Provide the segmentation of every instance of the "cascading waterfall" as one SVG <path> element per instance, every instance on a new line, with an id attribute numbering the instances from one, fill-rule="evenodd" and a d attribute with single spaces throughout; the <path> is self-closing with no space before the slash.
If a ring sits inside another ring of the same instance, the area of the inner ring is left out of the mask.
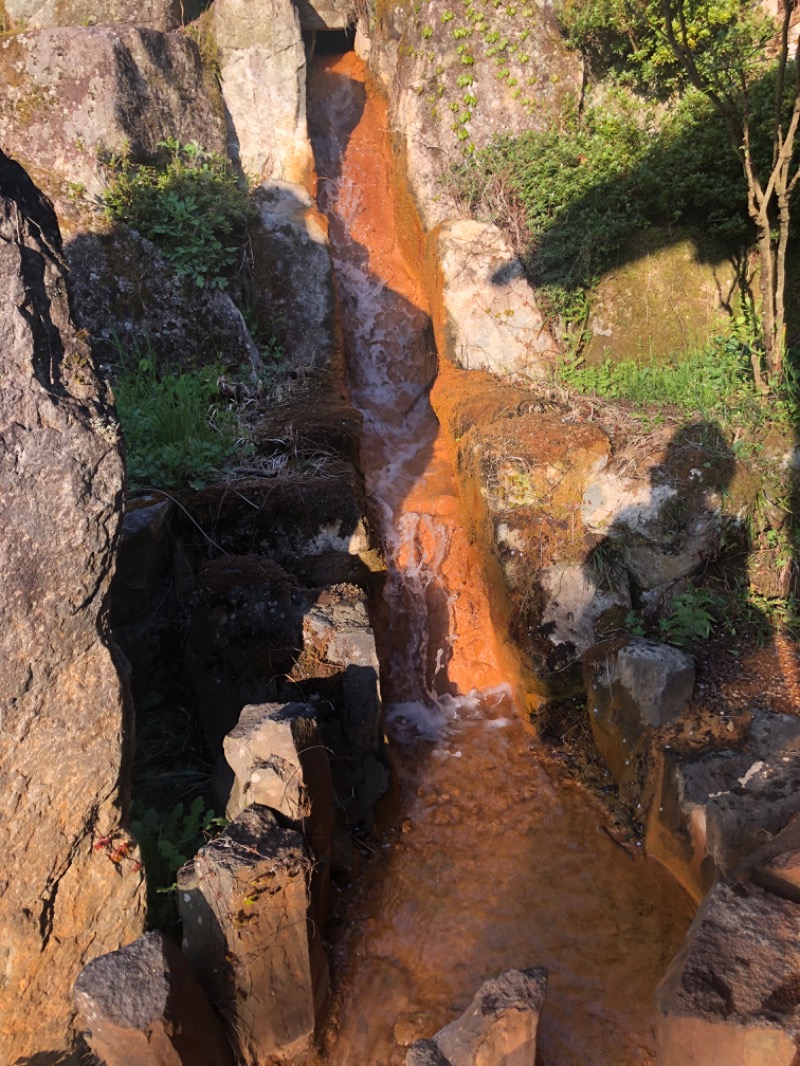
<path id="1" fill-rule="evenodd" d="M 691 905 L 659 866 L 626 853 L 599 830 L 603 817 L 573 785 L 556 791 L 537 761 L 535 735 L 515 712 L 514 662 L 493 629 L 487 590 L 477 555 L 462 522 L 451 454 L 427 399 L 437 364 L 421 283 L 401 254 L 395 220 L 395 188 L 385 103 L 366 88 L 361 60 L 352 54 L 316 59 L 311 83 L 309 116 L 319 178 L 319 205 L 328 216 L 353 401 L 363 414 L 362 467 L 378 515 L 389 573 L 383 655 L 387 720 L 403 796 L 403 826 L 382 838 L 382 857 L 368 867 L 354 902 L 347 934 L 336 945 L 339 1027 L 326 1056 L 332 1066 L 386 1066 L 403 1063 L 406 1044 L 433 1033 L 461 1012 L 483 980 L 510 967 L 548 966 L 549 990 L 539 1036 L 543 1061 L 551 1066 L 622 1066 L 653 1061 L 653 990 L 691 920 Z"/>

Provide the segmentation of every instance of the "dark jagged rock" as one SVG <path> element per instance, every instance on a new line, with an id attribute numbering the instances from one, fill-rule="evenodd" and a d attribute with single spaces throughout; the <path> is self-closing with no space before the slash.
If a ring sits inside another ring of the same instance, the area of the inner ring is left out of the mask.
<path id="1" fill-rule="evenodd" d="M 3 384 L 0 400 L 0 553 L 5 565 L 0 591 L 0 844 L 5 859 L 0 881 L 0 1044 L 11 1062 L 42 1053 L 70 1053 L 74 1043 L 70 990 L 79 971 L 89 960 L 138 936 L 143 924 L 142 877 L 125 831 L 131 712 L 118 654 L 110 644 L 105 607 L 121 516 L 124 475 L 118 428 L 107 388 L 98 375 L 89 344 L 71 320 L 59 232 L 52 207 L 19 166 L 0 152 L 0 360 Z"/>
<path id="2" fill-rule="evenodd" d="M 95 959 L 80 974 L 74 988 L 74 998 L 90 1049 L 107 1066 L 233 1066 L 233 1056 L 220 1021 L 214 1013 L 203 990 L 180 951 L 159 932 L 151 932 L 119 950 Z"/>

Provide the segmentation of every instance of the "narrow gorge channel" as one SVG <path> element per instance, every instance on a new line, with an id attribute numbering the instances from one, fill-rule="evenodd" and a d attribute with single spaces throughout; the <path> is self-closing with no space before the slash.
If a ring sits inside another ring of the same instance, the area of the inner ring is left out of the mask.
<path id="1" fill-rule="evenodd" d="M 547 966 L 548 992 L 540 1029 L 539 1051 L 546 1066 L 623 1066 L 654 1061 L 654 990 L 691 921 L 692 904 L 658 864 L 626 853 L 601 830 L 603 816 L 576 787 L 553 786 L 539 759 L 537 737 L 519 713 L 514 660 L 492 627 L 491 595 L 462 514 L 450 448 L 428 400 L 437 365 L 421 268 L 403 254 L 414 224 L 398 194 L 385 101 L 370 83 L 361 60 L 353 53 L 316 58 L 310 84 L 309 121 L 315 151 L 320 207 L 328 216 L 353 401 L 363 414 L 362 465 L 390 568 L 381 627 L 384 698 L 401 795 L 401 826 L 387 831 L 350 907 L 348 930 L 336 947 L 338 1028 L 325 1055 L 330 1066 L 402 1064 L 406 1046 L 459 1016 L 483 980 L 511 967 Z"/>

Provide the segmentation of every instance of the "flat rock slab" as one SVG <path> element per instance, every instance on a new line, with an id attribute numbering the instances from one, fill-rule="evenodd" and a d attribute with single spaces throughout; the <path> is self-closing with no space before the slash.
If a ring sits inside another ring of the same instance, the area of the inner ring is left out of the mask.
<path id="1" fill-rule="evenodd" d="M 648 820 L 647 851 L 667 864 L 691 893 L 700 899 L 716 878 L 733 872 L 741 860 L 786 826 L 790 818 L 800 810 L 800 718 L 754 710 L 749 735 L 739 750 L 723 750 L 688 759 L 665 750 L 660 756 L 662 760 L 660 794 Z"/>
<path id="2" fill-rule="evenodd" d="M 753 885 L 724 881 L 716 885 L 704 900 L 682 947 L 657 990 L 657 1066 L 795 1066 L 800 1046 L 800 906 L 770 894 Z"/>
<path id="3" fill-rule="evenodd" d="M 202 988 L 180 951 L 159 932 L 151 932 L 122 948 L 93 960 L 80 974 L 72 991 L 79 1016 L 79 1023 L 87 1030 L 84 1035 L 92 1051 L 107 1066 L 233 1066 L 233 1055 L 221 1022 L 214 1013 Z"/>
<path id="4" fill-rule="evenodd" d="M 484 983 L 463 1015 L 438 1033 L 433 1039 L 414 1042 L 407 1054 L 405 1066 L 530 1066 L 535 1062 L 538 1023 L 546 992 L 547 970 L 542 968 L 523 970 L 510 970 Z"/>

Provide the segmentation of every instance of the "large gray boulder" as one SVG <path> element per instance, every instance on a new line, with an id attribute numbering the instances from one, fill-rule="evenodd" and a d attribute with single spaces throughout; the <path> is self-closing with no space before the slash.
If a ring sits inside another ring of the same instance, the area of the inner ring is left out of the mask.
<path id="1" fill-rule="evenodd" d="M 116 23 L 131 23 L 164 31 L 171 30 L 197 17 L 202 9 L 202 0 L 3 0 L 6 14 L 13 27 L 18 30 L 36 29 L 52 26 L 73 26 L 102 25 Z"/>
<path id="2" fill-rule="evenodd" d="M 42 174 L 44 190 L 66 210 L 72 198 L 99 198 L 107 185 L 105 162 L 111 154 L 126 155 L 134 162 L 150 161 L 159 154 L 158 144 L 169 136 L 184 143 L 194 141 L 209 150 L 225 154 L 225 120 L 220 94 L 202 65 L 197 45 L 184 34 L 169 34 L 134 26 L 48 28 L 7 38 L 0 49 L 0 148 L 16 156 L 36 174 Z"/>
<path id="3" fill-rule="evenodd" d="M 229 148 L 232 158 L 238 160 L 246 173 L 256 180 L 277 179 L 302 185 L 307 183 L 313 169 L 313 158 L 306 124 L 306 55 L 297 7 L 285 0 L 216 0 L 213 9 L 213 29 L 219 50 L 221 85 L 227 111 Z"/>
<path id="4" fill-rule="evenodd" d="M 442 353 L 461 369 L 486 369 L 503 378 L 517 374 L 533 379 L 543 379 L 558 353 L 556 343 L 537 306 L 534 290 L 526 278 L 521 262 L 498 227 L 486 223 L 463 220 L 444 224 L 437 232 L 433 256 L 441 276 L 442 301 L 446 317 L 444 333 L 447 345 Z"/>
<path id="5" fill-rule="evenodd" d="M 5 561 L 0 593 L 0 841 L 5 859 L 0 882 L 0 1044 L 9 1061 L 37 1061 L 41 1052 L 70 1054 L 75 1038 L 70 990 L 79 971 L 89 960 L 137 937 L 144 924 L 144 892 L 137 852 L 125 830 L 133 715 L 120 661 L 109 639 L 106 601 L 121 518 L 124 476 L 118 429 L 108 390 L 98 374 L 91 351 L 70 317 L 59 231 L 52 208 L 18 165 L 0 153 L 0 360 L 3 383 L 0 400 L 0 557 Z"/>
<path id="6" fill-rule="evenodd" d="M 514 134 L 545 125 L 550 116 L 558 114 L 568 93 L 579 95 L 581 82 L 581 61 L 578 53 L 567 50 L 551 5 L 486 5 L 480 9 L 481 20 L 455 17 L 449 0 L 426 0 L 413 8 L 398 4 L 380 6 L 371 39 L 370 62 L 382 79 L 390 99 L 392 123 L 401 139 L 411 188 L 425 228 L 429 230 L 453 216 L 454 206 L 444 192 L 441 178 L 452 164 L 462 162 L 467 146 L 483 147 L 501 131 Z"/>
<path id="7" fill-rule="evenodd" d="M 704 900 L 680 950 L 658 988 L 656 998 L 657 1066 L 795 1066 L 800 1049 L 800 906 L 750 885 L 725 881 L 715 886 Z"/>
<path id="8" fill-rule="evenodd" d="M 203 990 L 180 951 L 159 932 L 151 932 L 120 949 L 93 960 L 79 975 L 74 988 L 74 999 L 87 1043 L 95 1055 L 107 1066 L 233 1066 L 233 1055 L 220 1021 L 213 1011 Z"/>
<path id="9" fill-rule="evenodd" d="M 273 328 L 291 366 L 300 369 L 324 368 L 330 365 L 336 346 L 336 309 L 331 258 L 327 234 L 327 221 L 316 209 L 309 193 L 301 186 L 275 180 L 262 185 L 253 196 L 256 217 L 250 227 L 258 305 L 262 321 L 274 323 Z"/>

